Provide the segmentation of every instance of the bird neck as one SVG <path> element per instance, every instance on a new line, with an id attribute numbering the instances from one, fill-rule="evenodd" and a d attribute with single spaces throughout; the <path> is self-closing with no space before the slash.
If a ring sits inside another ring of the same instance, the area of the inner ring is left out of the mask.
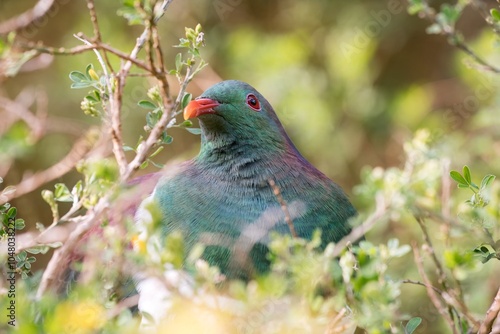
<path id="1" fill-rule="evenodd" d="M 194 159 L 206 169 L 210 169 L 222 176 L 226 175 L 232 178 L 240 178 L 245 179 L 249 178 L 262 177 L 258 174 L 265 169 L 268 170 L 274 164 L 279 162 L 286 153 L 286 147 L 285 143 L 278 142 L 271 139 L 263 140 L 263 138 L 246 138 L 228 133 L 202 131 L 202 136 L 200 154 Z"/>

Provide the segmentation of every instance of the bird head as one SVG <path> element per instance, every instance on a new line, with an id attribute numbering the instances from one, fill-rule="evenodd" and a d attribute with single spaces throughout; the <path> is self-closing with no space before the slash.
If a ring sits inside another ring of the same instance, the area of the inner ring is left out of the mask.
<path id="1" fill-rule="evenodd" d="M 246 83 L 234 80 L 221 82 L 209 88 L 200 96 L 189 103 L 184 111 L 184 119 L 198 118 L 204 140 L 214 140 L 229 137 L 233 140 L 247 143 L 253 141 L 262 145 L 278 145 L 284 147 L 289 141 L 285 132 L 271 105 L 256 89 Z"/>

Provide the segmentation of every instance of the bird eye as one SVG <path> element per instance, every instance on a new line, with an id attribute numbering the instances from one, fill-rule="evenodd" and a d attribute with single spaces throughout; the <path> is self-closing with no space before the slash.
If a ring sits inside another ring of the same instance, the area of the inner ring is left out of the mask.
<path id="1" fill-rule="evenodd" d="M 255 95 L 251 94 L 249 94 L 248 96 L 247 94 L 246 102 L 249 107 L 256 111 L 260 111 L 261 110 L 261 106 L 259 101 Z"/>

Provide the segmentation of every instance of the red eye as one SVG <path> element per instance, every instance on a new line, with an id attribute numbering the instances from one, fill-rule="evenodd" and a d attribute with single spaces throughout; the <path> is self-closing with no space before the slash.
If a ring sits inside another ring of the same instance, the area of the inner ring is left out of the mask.
<path id="1" fill-rule="evenodd" d="M 256 111 L 260 111 L 261 110 L 261 106 L 259 101 L 255 95 L 251 94 L 249 94 L 248 96 L 247 94 L 246 102 L 249 107 Z"/>

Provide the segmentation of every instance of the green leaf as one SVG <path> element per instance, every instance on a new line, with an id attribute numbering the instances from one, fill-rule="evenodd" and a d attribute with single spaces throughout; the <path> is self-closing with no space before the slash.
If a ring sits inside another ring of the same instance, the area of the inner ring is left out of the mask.
<path id="1" fill-rule="evenodd" d="M 193 124 L 191 120 L 186 120 L 177 126 L 181 127 L 192 127 Z"/>
<path id="2" fill-rule="evenodd" d="M 201 129 L 199 128 L 185 128 L 187 131 L 191 133 L 196 135 L 200 135 L 201 133 Z"/>
<path id="3" fill-rule="evenodd" d="M 99 91 L 98 90 L 94 90 L 93 93 L 94 94 L 96 99 L 98 100 L 96 101 L 101 101 L 101 95 Z"/>
<path id="4" fill-rule="evenodd" d="M 164 132 L 161 139 L 163 144 L 167 144 L 167 145 L 172 143 L 173 141 L 173 137 L 169 135 L 168 135 L 165 133 Z"/>
<path id="5" fill-rule="evenodd" d="M 155 152 L 150 155 L 150 158 L 153 158 L 154 157 L 161 152 L 164 148 L 164 146 L 161 146 L 157 148 Z"/>
<path id="6" fill-rule="evenodd" d="M 87 77 L 82 73 L 78 71 L 72 71 L 71 73 L 70 71 L 69 77 L 73 82 L 78 83 L 85 81 L 88 81 Z"/>
<path id="7" fill-rule="evenodd" d="M 140 166 L 140 169 L 145 169 L 149 164 L 148 160 L 144 161 Z"/>
<path id="8" fill-rule="evenodd" d="M 89 71 L 94 69 L 93 66 L 93 65 L 94 64 L 90 63 L 86 66 L 86 70 L 85 71 L 87 75 L 87 79 L 91 79 L 92 77 L 89 72 Z"/>
<path id="9" fill-rule="evenodd" d="M 197 57 L 201 57 L 200 52 L 199 54 L 199 49 L 197 48 L 195 48 L 191 50 L 192 54 Z"/>
<path id="10" fill-rule="evenodd" d="M 425 9 L 425 5 L 420 2 L 415 1 L 411 1 L 414 3 L 409 4 L 407 10 L 410 15 L 413 15 L 419 13 Z"/>
<path id="11" fill-rule="evenodd" d="M 152 164 L 157 168 L 161 169 L 166 165 L 159 163 L 157 163 L 151 160 L 150 159 L 151 164 Z"/>
<path id="12" fill-rule="evenodd" d="M 484 176 L 482 180 L 480 188 L 482 189 L 482 190 L 486 188 L 495 180 L 496 176 L 494 175 L 489 174 L 485 176 Z"/>
<path id="13" fill-rule="evenodd" d="M 180 53 L 178 53 L 175 58 L 175 63 L 176 71 L 178 74 L 181 70 L 182 66 L 182 54 Z"/>
<path id="14" fill-rule="evenodd" d="M 15 207 L 11 207 L 7 212 L 6 216 L 7 216 L 8 219 L 15 219 L 15 218 L 17 214 L 17 209 Z"/>
<path id="15" fill-rule="evenodd" d="M 413 317 L 415 318 L 410 319 L 406 325 L 405 330 L 405 334 L 412 334 L 415 330 L 421 323 L 422 322 L 422 318 L 418 317 Z"/>
<path id="16" fill-rule="evenodd" d="M 442 27 L 439 24 L 435 23 L 434 23 L 426 29 L 426 33 L 429 34 L 441 34 L 443 31 Z"/>
<path id="17" fill-rule="evenodd" d="M 466 165 L 464 165 L 463 170 L 463 175 L 468 184 L 469 184 L 473 183 L 471 181 L 471 176 L 469 167 Z"/>
<path id="18" fill-rule="evenodd" d="M 143 108 L 146 109 L 154 110 L 158 108 L 155 104 L 150 101 L 146 100 L 142 100 L 138 102 L 138 105 Z"/>
<path id="19" fill-rule="evenodd" d="M 184 109 L 188 104 L 191 100 L 192 98 L 192 94 L 188 93 L 186 93 L 183 97 L 181 103 L 181 109 Z"/>
<path id="20" fill-rule="evenodd" d="M 123 149 L 125 152 L 132 151 L 136 152 L 135 151 L 135 149 L 129 146 L 125 145 L 124 144 Z"/>
<path id="21" fill-rule="evenodd" d="M 76 82 L 71 85 L 70 88 L 75 89 L 77 89 L 90 87 L 94 84 L 91 82 L 87 81 L 85 82 Z"/>
<path id="22" fill-rule="evenodd" d="M 25 228 L 25 223 L 24 219 L 16 219 L 15 222 L 15 229 L 17 230 L 21 230 Z"/>
<path id="23" fill-rule="evenodd" d="M 62 183 L 58 183 L 54 185 L 55 189 L 54 194 L 56 200 L 62 202 L 71 202 L 73 201 L 73 197 L 70 192 L 66 185 Z"/>
<path id="24" fill-rule="evenodd" d="M 26 249 L 26 253 L 27 252 L 31 254 L 38 254 L 42 253 L 43 254 L 42 252 L 44 248 L 49 248 L 45 246 L 37 246 L 35 247 Z"/>
<path id="25" fill-rule="evenodd" d="M 80 197 L 82 193 L 83 189 L 83 185 L 82 180 L 79 180 L 75 185 L 72 190 L 72 192 L 71 192 L 73 196 Z"/>
<path id="26" fill-rule="evenodd" d="M 42 193 L 42 198 L 51 206 L 55 204 L 54 197 L 54 195 L 52 191 L 48 190 L 42 190 L 41 195 Z"/>
<path id="27" fill-rule="evenodd" d="M 99 102 L 95 97 L 91 95 L 87 95 L 86 97 L 85 95 L 85 99 L 89 100 L 95 103 Z"/>
<path id="28" fill-rule="evenodd" d="M 447 24 L 453 26 L 460 17 L 462 10 L 461 6 L 456 6 L 444 3 L 441 7 L 441 12 L 442 16 Z"/>
<path id="29" fill-rule="evenodd" d="M 468 188 L 468 184 L 464 177 L 458 172 L 456 171 L 451 171 L 450 173 L 450 177 L 454 180 L 460 185 L 466 185 Z"/>
<path id="30" fill-rule="evenodd" d="M 148 112 L 147 116 L 146 114 L 146 121 L 148 126 L 152 129 L 156 124 L 160 118 L 161 117 L 160 113 L 151 112 Z"/>
<path id="31" fill-rule="evenodd" d="M 16 257 L 18 262 L 22 262 L 26 259 L 27 255 L 26 251 L 21 251 Z"/>
<path id="32" fill-rule="evenodd" d="M 496 258 L 500 259 L 497 255 L 497 253 L 495 249 L 492 245 L 484 243 L 474 249 L 473 251 L 480 259 L 482 263 L 484 263 L 488 262 L 491 258 Z"/>
<path id="33" fill-rule="evenodd" d="M 496 22 L 500 22 L 500 13 L 496 8 L 492 8 L 491 10 L 490 8 L 490 14 L 494 21 Z"/>

